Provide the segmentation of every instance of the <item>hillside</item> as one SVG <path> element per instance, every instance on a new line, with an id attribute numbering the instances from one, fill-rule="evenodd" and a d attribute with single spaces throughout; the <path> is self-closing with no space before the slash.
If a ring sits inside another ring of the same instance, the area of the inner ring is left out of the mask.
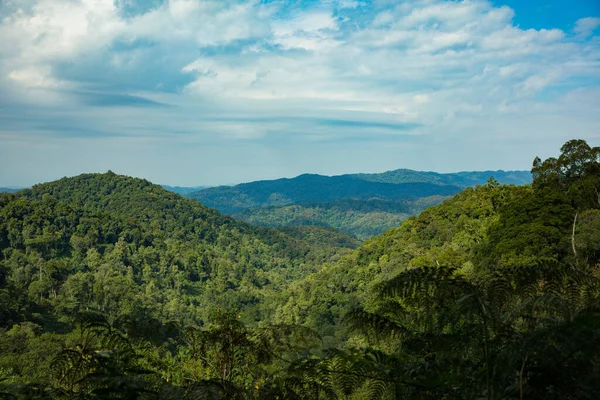
<path id="1" fill-rule="evenodd" d="M 594 265 L 600 261 L 600 247 L 595 244 L 600 234 L 600 226 L 596 209 L 600 207 L 597 194 L 600 183 L 600 174 L 591 171 L 584 179 L 579 172 L 571 172 L 571 181 L 559 181 L 559 174 L 565 174 L 566 168 L 557 173 L 557 159 L 550 159 L 544 163 L 537 161 L 532 171 L 537 179 L 532 186 L 499 185 L 493 182 L 464 190 L 439 205 L 428 208 L 419 215 L 411 217 L 400 225 L 364 242 L 360 248 L 337 263 L 329 265 L 302 281 L 296 282 L 282 296 L 284 314 L 293 321 L 308 321 L 316 329 L 321 326 L 344 326 L 340 323 L 322 324 L 322 320 L 337 321 L 360 300 L 368 308 L 372 306 L 369 302 L 369 292 L 381 282 L 392 278 L 404 270 L 436 265 L 455 269 L 462 275 L 471 277 L 488 274 L 498 268 L 537 267 L 544 264 L 573 263 L 573 251 L 579 256 L 582 263 Z M 600 164 L 593 164 L 593 154 L 587 162 L 592 171 L 600 171 Z M 573 222 L 577 214 L 577 236 L 573 237 Z M 290 316 L 288 310 L 297 310 L 297 314 Z M 331 282 L 336 282 L 336 289 L 332 290 Z M 572 250 L 575 243 L 580 250 Z M 566 162 L 575 162 L 563 157 Z M 314 296 L 319 292 L 323 297 Z M 571 169 L 584 167 L 577 165 Z"/>
<path id="2" fill-rule="evenodd" d="M 600 396 L 600 344 L 600 317 L 597 311 L 600 304 L 600 203 L 597 198 L 600 185 L 600 148 L 590 148 L 584 141 L 570 141 L 562 147 L 562 156 L 542 161 L 536 158 L 532 172 L 535 178 L 532 186 L 498 186 L 493 183 L 466 189 L 451 199 L 408 220 L 400 226 L 366 242 L 353 253 L 294 284 L 281 295 L 276 317 L 279 322 L 307 324 L 320 332 L 331 346 L 341 341 L 351 345 L 344 351 L 332 351 L 323 361 L 323 369 L 335 364 L 336 376 L 364 371 L 369 377 L 338 383 L 341 389 L 362 399 L 383 397 L 383 393 L 393 398 L 427 398 L 498 399 L 513 398 L 576 399 Z"/>
<path id="3" fill-rule="evenodd" d="M 361 200 L 349 199 L 343 199 L 321 203 L 304 203 L 278 207 L 269 207 L 247 210 L 231 215 L 237 219 L 254 225 L 275 227 L 296 226 L 315 226 L 332 227 L 353 235 L 360 239 L 364 239 L 374 236 L 399 225 L 410 216 L 416 214 L 430 206 L 438 204 L 447 197 L 441 196 L 432 196 L 413 200 L 395 201 L 372 199 Z"/>
<path id="4" fill-rule="evenodd" d="M 249 226 L 143 180 L 124 177 L 110 172 L 105 174 L 89 174 L 34 186 L 17 194 L 2 196 L 0 215 L 0 249 L 5 257 L 2 263 L 3 275 L 17 295 L 14 300 L 22 306 L 34 301 L 62 318 L 67 318 L 73 311 L 92 306 L 114 317 L 133 311 L 145 313 L 148 309 L 154 318 L 199 321 L 207 317 L 211 307 L 239 308 L 250 321 L 262 318 L 261 300 L 269 293 L 278 291 L 286 284 L 316 270 L 323 261 L 348 250 L 314 242 L 310 244 L 276 230 Z M 13 318 L 8 310 L 4 320 Z"/>
<path id="5" fill-rule="evenodd" d="M 527 190 L 512 186 L 495 187 L 484 185 L 476 188 L 468 188 L 437 206 L 430 207 L 419 215 L 411 217 L 399 226 L 365 242 L 354 252 L 337 263 L 327 265 L 322 269 L 303 280 L 294 283 L 280 297 L 281 305 L 275 317 L 282 322 L 305 323 L 338 341 L 344 339 L 347 333 L 342 322 L 343 316 L 355 306 L 368 302 L 369 292 L 381 282 L 393 277 L 405 269 L 431 265 L 451 266 L 460 269 L 465 273 L 472 273 L 475 244 L 483 241 L 489 228 L 498 221 L 499 214 L 493 203 L 497 198 L 507 203 L 520 190 Z"/>

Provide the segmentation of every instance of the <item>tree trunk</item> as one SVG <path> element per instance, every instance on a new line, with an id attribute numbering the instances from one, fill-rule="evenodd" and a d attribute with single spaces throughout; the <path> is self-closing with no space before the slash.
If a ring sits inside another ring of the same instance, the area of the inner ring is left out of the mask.
<path id="1" fill-rule="evenodd" d="M 524 360 L 523 358 L 523 360 L 522 365 L 519 376 L 519 382 L 520 396 L 520 400 L 523 400 L 523 375 L 525 367 L 526 362 L 528 357 L 526 353 Z"/>
<path id="2" fill-rule="evenodd" d="M 577 259 L 577 253 L 575 243 L 575 238 L 576 226 L 578 215 L 578 213 L 576 213 L 574 219 L 572 230 L 572 241 L 571 239 L 572 245 L 572 249 L 575 259 Z"/>

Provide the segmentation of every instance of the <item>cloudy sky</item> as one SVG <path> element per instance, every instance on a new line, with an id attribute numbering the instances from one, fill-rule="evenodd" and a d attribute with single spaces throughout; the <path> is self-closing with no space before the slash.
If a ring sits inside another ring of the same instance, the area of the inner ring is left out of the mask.
<path id="1" fill-rule="evenodd" d="M 496 169 L 529 169 L 534 156 L 553 156 L 567 139 L 582 138 L 600 146 L 600 0 L 401 1 L 397 0 L 248 1 L 216 0 L 0 0 L 0 186 L 24 186 L 86 172 L 113 171 L 171 185 L 211 185 L 298 175 L 305 172 L 328 174 L 381 171 L 399 168 L 441 171 Z"/>

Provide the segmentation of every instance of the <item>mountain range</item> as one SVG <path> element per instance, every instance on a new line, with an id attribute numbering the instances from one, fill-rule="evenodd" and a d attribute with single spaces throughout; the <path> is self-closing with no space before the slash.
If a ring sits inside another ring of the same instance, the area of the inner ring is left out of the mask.
<path id="1" fill-rule="evenodd" d="M 290 179 L 286 178 L 251 182 L 232 186 L 221 186 L 209 188 L 187 194 L 187 196 L 234 218 L 260 226 L 303 226 L 307 225 L 332 227 L 364 239 L 381 233 L 392 227 L 397 226 L 408 217 L 439 203 L 465 188 L 483 184 L 492 177 L 501 184 L 523 185 L 531 182 L 531 173 L 527 171 L 478 171 L 451 173 L 440 173 L 400 169 L 376 174 L 350 174 L 335 176 L 304 174 Z"/>

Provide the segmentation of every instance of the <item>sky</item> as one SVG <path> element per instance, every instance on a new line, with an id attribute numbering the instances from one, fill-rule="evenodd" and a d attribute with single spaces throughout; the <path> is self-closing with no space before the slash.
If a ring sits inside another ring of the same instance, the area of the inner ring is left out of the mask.
<path id="1" fill-rule="evenodd" d="M 112 171 L 165 184 L 186 186 L 226 184 L 294 176 L 304 173 L 336 174 L 381 171 L 403 168 L 443 172 L 467 170 L 530 169 L 533 158 L 555 156 L 564 142 L 577 137 L 600 146 L 600 0 L 470 0 L 466 1 L 336 0 L 216 0 L 0 0 L 0 186 L 25 186 L 83 173 Z"/>

